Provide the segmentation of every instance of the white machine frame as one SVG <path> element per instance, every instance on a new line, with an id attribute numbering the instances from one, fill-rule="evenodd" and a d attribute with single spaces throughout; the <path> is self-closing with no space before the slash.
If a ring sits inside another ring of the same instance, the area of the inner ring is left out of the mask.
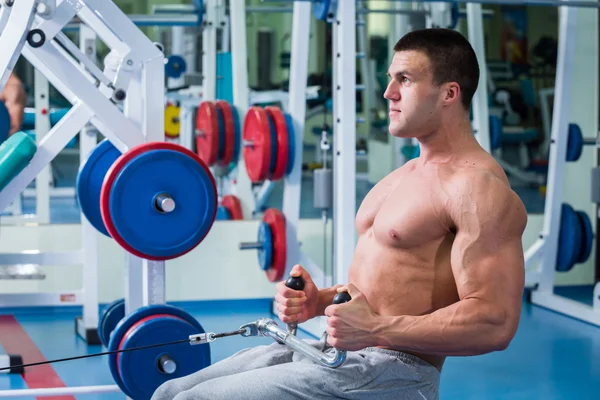
<path id="1" fill-rule="evenodd" d="M 84 0 L 77 2 L 58 0 L 20 0 L 9 7 L 4 2 L 0 19 L 0 88 L 4 86 L 19 56 L 23 55 L 58 90 L 73 104 L 72 108 L 42 139 L 30 164 L 13 179 L 0 193 L 0 209 L 5 209 L 52 160 L 78 132 L 86 132 L 81 137 L 81 156 L 86 157 L 96 144 L 96 135 L 90 124 L 106 137 L 123 153 L 132 147 L 147 141 L 163 141 L 164 55 L 111 0 Z M 84 304 L 84 318 L 78 325 L 78 330 L 96 329 L 98 320 L 96 230 L 82 217 L 83 249 L 74 253 L 35 253 L 27 252 L 1 255 L 3 262 L 10 264 L 18 263 L 63 265 L 68 264 L 83 264 L 83 286 L 87 290 L 75 293 L 75 304 Z M 165 277 L 164 262 L 149 261 L 127 254 L 126 314 L 147 304 L 161 304 L 165 302 Z M 61 31 L 76 15 L 88 29 L 83 27 L 81 41 L 95 41 L 95 35 L 106 43 L 112 50 L 107 59 L 105 71 L 101 71 L 78 46 L 72 43 Z M 28 304 L 63 305 L 58 293 L 38 293 Z M 45 34 L 45 43 L 35 48 L 26 43 L 27 34 L 37 28 Z M 3 306 L 24 305 L 23 294 L 1 295 Z M 114 94 L 117 90 L 124 90 L 127 96 L 121 104 Z"/>
<path id="2" fill-rule="evenodd" d="M 593 301 L 591 306 L 554 294 L 555 270 L 559 241 L 561 214 L 561 205 L 563 196 L 568 138 L 568 131 L 571 97 L 571 86 L 573 78 L 573 70 L 575 42 L 575 34 L 577 27 L 577 10 L 570 7 L 560 7 L 559 12 L 560 20 L 556 80 L 549 149 L 549 163 L 543 229 L 538 240 L 525 252 L 526 286 L 531 287 L 531 302 L 536 305 L 600 326 L 600 283 L 596 283 L 593 292 Z"/>
<path id="3" fill-rule="evenodd" d="M 87 341 L 91 330 L 96 330 L 98 317 L 97 284 L 97 266 L 95 230 L 90 226 L 82 224 L 82 239 L 83 245 L 80 250 L 61 252 L 49 252 L 29 251 L 18 253 L 0 253 L 0 264 L 6 265 L 21 264 L 48 265 L 83 265 L 83 289 L 68 293 L 7 293 L 0 294 L 0 305 L 8 307 L 14 307 L 48 305 L 58 306 L 83 305 L 83 318 L 77 318 L 77 333 Z M 37 115 L 36 124 L 41 134 L 36 136 L 39 149 L 30 165 L 0 193 L 0 209 L 4 209 L 15 199 L 20 199 L 20 194 L 32 180 L 36 178 L 37 215 L 32 218 L 26 218 L 26 222 L 49 223 L 49 163 L 77 132 L 76 128 L 86 114 L 81 108 L 76 113 L 72 113 L 69 121 L 61 121 L 63 127 L 60 132 L 58 127 L 51 132 L 48 114 L 43 116 L 42 109 L 48 109 L 48 81 L 39 68 L 35 73 L 36 86 L 35 91 Z M 12 10 L 3 5 L 0 29 L 1 33 L 12 32 L 0 36 L 0 48 L 4 56 L 0 60 L 1 65 L 11 67 L 3 69 L 2 82 L 5 83 L 21 51 L 31 51 L 24 48 L 25 34 L 33 26 L 38 27 L 47 21 L 33 19 L 35 2 L 28 1 L 14 4 Z M 41 64 L 49 60 L 47 69 L 58 68 L 56 51 L 53 55 L 25 56 L 32 61 Z M 96 144 L 95 136 L 91 139 L 84 133 L 81 137 L 81 147 L 90 151 Z M 54 11 L 56 5 L 48 3 L 39 3 Z M 45 23 L 42 28 L 48 27 L 50 34 L 54 27 Z M 20 216 L 16 216 L 10 223 L 18 222 Z M 11 18 L 12 13 L 16 14 Z"/>

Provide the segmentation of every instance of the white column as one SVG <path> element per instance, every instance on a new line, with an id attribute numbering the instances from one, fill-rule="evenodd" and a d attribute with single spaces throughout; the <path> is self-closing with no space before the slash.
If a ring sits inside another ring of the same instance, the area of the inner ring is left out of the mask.
<path id="1" fill-rule="evenodd" d="M 577 16 L 577 9 L 568 7 L 560 7 L 559 12 L 559 39 L 552 124 L 551 129 L 551 140 L 549 158 L 549 168 L 547 181 L 546 198 L 544 214 L 544 226 L 542 234 L 545 241 L 544 250 L 541 261 L 542 273 L 538 292 L 552 293 L 553 289 L 559 233 L 567 147 L 569 118 L 571 99 L 571 89 L 573 64 L 575 47 L 575 36 Z M 535 298 L 535 291 L 532 297 Z"/>
<path id="2" fill-rule="evenodd" d="M 479 85 L 473 99 L 473 118 L 472 125 L 477 139 L 480 144 L 488 153 L 491 152 L 489 126 L 488 92 L 487 87 L 487 68 L 484 42 L 482 11 L 481 4 L 468 3 L 467 8 L 468 34 L 469 40 L 476 54 L 480 70 Z"/>
<path id="3" fill-rule="evenodd" d="M 41 72 L 36 69 L 34 73 L 35 125 L 35 132 L 36 142 L 39 146 L 45 135 L 51 130 L 49 102 L 49 82 Z M 40 171 L 35 180 L 36 206 L 36 211 L 37 221 L 42 224 L 48 224 L 50 221 L 50 163 Z M 15 201 L 20 202 L 21 196 L 18 196 Z"/>
<path id="4" fill-rule="evenodd" d="M 83 321 L 85 328 L 94 328 L 98 326 L 98 266 L 97 243 L 97 234 L 96 230 L 89 222 L 81 212 L 80 216 L 82 228 L 83 274 L 82 273 L 83 294 Z M 97 144 L 97 137 L 96 130 L 91 124 L 87 124 L 79 135 L 80 157 L 80 165 L 83 165 L 89 154 Z M 80 30 L 79 43 L 81 51 L 89 58 L 94 61 L 96 56 L 96 36 L 93 30 L 84 24 L 80 24 Z"/>
<path id="5" fill-rule="evenodd" d="M 236 107 L 240 121 L 240 129 L 243 129 L 243 122 L 249 106 L 248 72 L 247 59 L 248 61 L 247 49 L 245 0 L 230 0 L 231 38 L 232 68 L 234 105 Z M 254 196 L 252 192 L 252 185 L 245 168 L 242 152 L 240 150 L 240 156 L 237 165 L 235 190 L 242 207 L 243 215 L 247 218 L 251 218 L 255 205 Z"/>
<path id="6" fill-rule="evenodd" d="M 333 219 L 334 227 L 333 231 L 334 249 L 334 282 L 343 284 L 347 282 L 349 268 L 352 260 L 355 243 L 355 213 L 356 193 L 355 186 L 356 164 L 356 74 L 356 18 L 354 1 L 344 1 L 338 3 L 337 15 L 333 27 L 333 70 L 334 146 L 333 150 L 334 168 L 334 206 Z"/>
<path id="7" fill-rule="evenodd" d="M 289 86 L 289 105 L 288 110 L 293 121 L 295 136 L 295 161 L 293 169 L 285 181 L 283 204 L 283 211 L 286 218 L 287 264 L 286 270 L 288 271 L 301 259 L 297 231 L 300 214 L 303 145 L 306 108 L 306 97 L 309 51 L 310 38 L 311 4 L 306 2 L 295 2 L 293 16 L 292 39 L 291 60 Z M 313 276 L 313 271 L 309 271 Z"/>

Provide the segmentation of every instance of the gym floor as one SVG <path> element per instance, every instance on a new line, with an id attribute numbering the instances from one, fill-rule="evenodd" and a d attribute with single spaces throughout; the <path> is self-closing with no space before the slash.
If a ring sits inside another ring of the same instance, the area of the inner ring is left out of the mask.
<path id="1" fill-rule="evenodd" d="M 448 358 L 442 373 L 440 399 L 587 399 L 597 398 L 600 388 L 600 364 L 594 361 L 600 359 L 600 330 L 593 326 L 532 305 L 524 301 L 521 322 L 517 334 L 508 350 L 481 356 Z M 98 345 L 89 346 L 74 334 L 74 318 L 81 313 L 77 308 L 39 309 L 0 310 L 0 352 L 23 354 L 26 362 L 46 360 L 101 352 L 106 349 Z M 58 363 L 48 366 L 33 367 L 24 375 L 0 375 L 0 390 L 42 387 L 110 385 L 114 383 L 108 367 L 107 356 Z M 175 303 L 196 317 L 207 331 L 217 332 L 235 329 L 244 323 L 270 315 L 270 299 L 263 300 L 185 303 Z M 270 338 L 249 338 L 233 337 L 218 340 L 210 345 L 213 364 L 246 347 L 272 343 Z M 52 199 L 51 204 L 51 223 L 79 223 L 79 212 L 76 199 Z M 529 213 L 543 213 L 544 200 L 537 190 L 526 188 L 515 188 L 525 203 Z M 308 176 L 303 179 L 301 218 L 319 218 L 319 211 L 312 209 L 312 179 Z M 591 287 L 557 288 L 559 294 L 584 302 L 592 298 Z M 117 393 L 54 397 L 56 399 L 124 399 L 124 395 Z M 73 185 L 75 176 L 71 168 L 62 171 L 58 168 L 58 186 Z M 277 184 L 272 194 L 268 207 L 281 207 L 282 185 Z M 371 186 L 367 182 L 357 181 L 357 208 Z M 25 211 L 34 211 L 34 203 L 27 199 L 24 203 Z M 300 331 L 298 336 L 306 338 L 310 336 Z"/>

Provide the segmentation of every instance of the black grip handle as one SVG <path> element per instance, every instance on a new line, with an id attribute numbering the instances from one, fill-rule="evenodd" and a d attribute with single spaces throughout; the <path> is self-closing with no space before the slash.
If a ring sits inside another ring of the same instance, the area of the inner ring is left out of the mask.
<path id="1" fill-rule="evenodd" d="M 289 288 L 290 288 L 294 290 L 303 290 L 305 286 L 305 282 L 301 276 L 295 277 L 290 276 L 286 281 L 285 285 Z"/>
<path id="2" fill-rule="evenodd" d="M 340 292 L 335 295 L 333 300 L 333 304 L 339 304 L 348 302 L 351 300 L 351 296 L 346 292 Z"/>

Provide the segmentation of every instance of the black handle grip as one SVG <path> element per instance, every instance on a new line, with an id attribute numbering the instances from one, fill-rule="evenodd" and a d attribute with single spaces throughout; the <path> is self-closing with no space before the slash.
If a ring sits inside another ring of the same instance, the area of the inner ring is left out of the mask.
<path id="1" fill-rule="evenodd" d="M 303 290 L 305 286 L 305 282 L 301 276 L 295 277 L 290 276 L 286 281 L 285 285 L 289 288 L 290 288 L 294 290 Z"/>
<path id="2" fill-rule="evenodd" d="M 335 295 L 333 300 L 333 304 L 339 304 L 348 302 L 351 300 L 351 296 L 346 292 L 340 292 Z"/>

